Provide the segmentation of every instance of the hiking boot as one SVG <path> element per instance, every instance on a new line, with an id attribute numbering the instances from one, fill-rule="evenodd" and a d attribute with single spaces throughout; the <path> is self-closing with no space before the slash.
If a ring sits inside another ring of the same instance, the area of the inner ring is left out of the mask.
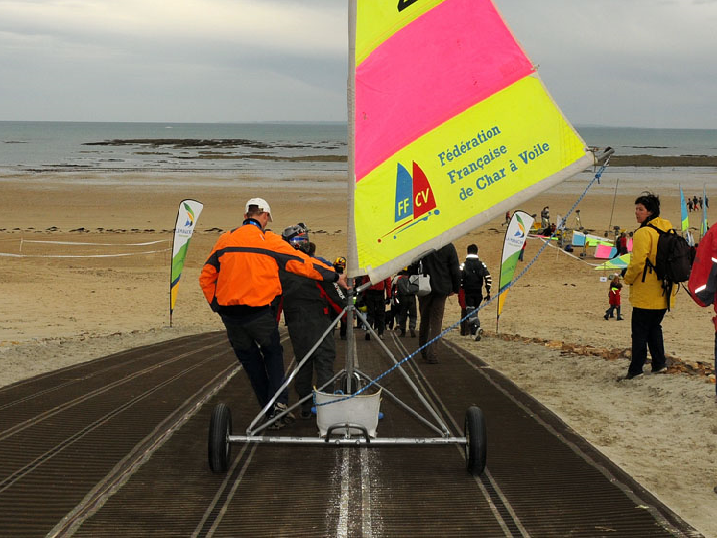
<path id="1" fill-rule="evenodd" d="M 477 330 L 475 337 L 475 341 L 480 341 L 482 337 L 483 331 L 483 329 L 479 327 Z"/>

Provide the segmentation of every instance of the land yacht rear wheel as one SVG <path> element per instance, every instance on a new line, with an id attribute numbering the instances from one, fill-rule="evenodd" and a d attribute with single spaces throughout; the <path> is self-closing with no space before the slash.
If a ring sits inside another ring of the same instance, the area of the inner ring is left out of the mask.
<path id="1" fill-rule="evenodd" d="M 231 446 L 228 439 L 232 432 L 231 415 L 230 409 L 224 404 L 220 403 L 214 409 L 211 418 L 208 437 L 208 458 L 210 469 L 215 473 L 223 473 L 227 471 L 229 461 L 231 452 Z"/>

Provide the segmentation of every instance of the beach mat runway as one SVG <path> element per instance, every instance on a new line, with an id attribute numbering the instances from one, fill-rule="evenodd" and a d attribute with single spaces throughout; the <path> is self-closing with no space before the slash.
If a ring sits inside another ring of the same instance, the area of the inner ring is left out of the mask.
<path id="1" fill-rule="evenodd" d="M 212 474 L 207 465 L 207 432 L 212 408 L 220 401 L 231 407 L 234 434 L 241 435 L 259 409 L 223 333 L 209 333 L 131 350 L 47 374 L 0 389 L 0 536 L 251 536 L 361 536 L 574 536 L 647 537 L 700 535 L 549 412 L 476 357 L 453 345 L 439 345 L 439 364 L 426 364 L 418 358 L 405 364 L 407 373 L 441 412 L 454 435 L 461 435 L 466 408 L 477 404 L 485 413 L 488 431 L 488 465 L 484 475 L 476 479 L 466 472 L 462 446 L 420 446 L 376 448 L 234 444 L 227 475 Z M 425 436 L 434 434 L 384 396 L 379 437 Z M 375 341 L 364 341 L 360 332 L 356 343 L 360 370 L 374 376 L 392 365 Z M 398 371 L 380 380 L 386 388 L 421 412 L 421 406 Z M 399 359 L 417 346 L 417 339 L 388 336 L 385 341 Z M 317 436 L 315 421 L 298 421 L 277 435 Z M 343 364 L 344 345 L 337 341 L 337 364 Z M 285 355 L 291 356 L 291 347 L 284 337 Z"/>

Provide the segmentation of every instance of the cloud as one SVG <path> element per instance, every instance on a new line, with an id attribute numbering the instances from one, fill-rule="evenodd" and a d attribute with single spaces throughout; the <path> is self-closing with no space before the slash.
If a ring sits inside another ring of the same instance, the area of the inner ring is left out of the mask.
<path id="1" fill-rule="evenodd" d="M 88 119 L 132 121 L 222 121 L 302 119 L 345 119 L 347 67 L 347 1 L 339 0 L 0 0 L 0 119 Z M 535 64 L 552 95 L 573 123 L 643 126 L 717 127 L 716 107 L 711 105 L 717 92 L 714 53 L 717 48 L 717 0 L 540 0 L 494 0 L 515 35 Z"/>

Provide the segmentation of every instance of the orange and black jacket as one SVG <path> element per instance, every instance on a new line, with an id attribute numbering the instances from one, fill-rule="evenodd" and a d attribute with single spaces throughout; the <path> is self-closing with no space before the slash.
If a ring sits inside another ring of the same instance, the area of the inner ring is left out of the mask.
<path id="1" fill-rule="evenodd" d="M 270 231 L 264 232 L 256 221 L 249 219 L 240 227 L 224 234 L 219 238 L 203 268 L 199 280 L 206 299 L 214 311 L 221 311 L 223 307 L 243 306 L 248 307 L 262 307 L 270 305 L 273 299 L 282 292 L 278 272 L 280 267 L 289 272 L 316 280 L 335 282 L 340 277 L 331 267 L 295 249 L 278 235 Z"/>

